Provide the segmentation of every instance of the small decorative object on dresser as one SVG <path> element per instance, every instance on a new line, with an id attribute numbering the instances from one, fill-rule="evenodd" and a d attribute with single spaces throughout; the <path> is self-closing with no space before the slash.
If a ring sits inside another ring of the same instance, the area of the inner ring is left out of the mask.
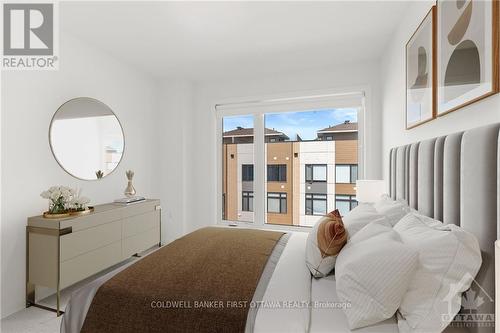
<path id="1" fill-rule="evenodd" d="M 114 200 L 115 205 L 116 204 L 125 205 L 133 204 L 146 200 L 144 197 L 140 196 L 136 196 L 132 197 L 128 197 Z"/>
<path id="2" fill-rule="evenodd" d="M 27 306 L 39 306 L 47 310 L 52 310 L 60 314 L 60 290 L 155 246 L 159 246 L 161 230 L 160 219 L 160 201 L 149 199 L 130 206 L 120 206 L 113 204 L 96 205 L 94 211 L 81 216 L 70 216 L 59 219 L 45 219 L 41 216 L 28 217 L 27 236 L 27 275 L 26 302 Z M 35 286 L 41 286 L 56 289 L 57 308 L 53 309 L 38 305 L 35 301 Z"/>
<path id="3" fill-rule="evenodd" d="M 40 194 L 41 197 L 49 200 L 49 207 L 48 211 L 43 213 L 43 218 L 63 218 L 69 216 L 69 214 L 67 206 L 69 202 L 76 193 L 73 189 L 63 186 L 51 186 L 48 190 L 44 191 Z"/>
<path id="4" fill-rule="evenodd" d="M 49 200 L 49 210 L 43 213 L 43 218 L 64 218 L 73 215 L 81 215 L 93 211 L 93 207 L 86 207 L 90 200 L 89 198 L 81 196 L 81 190 L 78 191 L 69 187 L 58 185 L 60 186 L 53 186 L 40 194 L 41 197 Z"/>
<path id="5" fill-rule="evenodd" d="M 81 190 L 80 190 L 69 203 L 69 211 L 70 215 L 82 215 L 87 214 L 91 212 L 93 212 L 94 208 L 90 206 L 87 206 L 90 201 L 90 199 L 81 195 Z"/>
<path id="6" fill-rule="evenodd" d="M 126 197 L 134 197 L 136 193 L 136 191 L 133 185 L 132 186 L 132 181 L 134 174 L 135 173 L 131 170 L 127 170 L 126 172 L 126 176 L 128 180 L 128 184 L 126 188 L 124 193 Z"/>

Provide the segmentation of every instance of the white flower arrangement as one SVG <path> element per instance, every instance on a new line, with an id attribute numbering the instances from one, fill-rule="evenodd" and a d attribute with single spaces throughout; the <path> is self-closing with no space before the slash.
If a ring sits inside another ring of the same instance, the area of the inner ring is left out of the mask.
<path id="1" fill-rule="evenodd" d="M 82 211 L 86 209 L 87 208 L 87 204 L 90 203 L 90 199 L 81 195 L 81 191 L 79 191 L 77 195 L 76 194 L 69 203 L 69 205 L 71 210 Z"/>
<path id="2" fill-rule="evenodd" d="M 69 187 L 63 186 L 51 186 L 48 190 L 44 191 L 40 194 L 41 197 L 49 200 L 49 214 L 64 214 L 70 211 L 82 211 L 87 209 L 87 205 L 90 201 L 90 199 L 86 197 L 81 196 L 81 191 Z"/>

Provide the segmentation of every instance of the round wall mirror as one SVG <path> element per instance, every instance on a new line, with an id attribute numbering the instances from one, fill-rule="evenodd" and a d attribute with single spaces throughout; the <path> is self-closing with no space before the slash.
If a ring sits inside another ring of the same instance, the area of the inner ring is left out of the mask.
<path id="1" fill-rule="evenodd" d="M 122 158 L 124 150 L 124 135 L 120 122 L 114 113 L 107 105 L 93 98 L 79 97 L 68 101 L 58 108 L 51 122 L 49 136 L 51 149 L 57 161 L 63 169 L 74 177 L 85 180 L 92 180 L 99 179 L 108 175 L 117 167 Z"/>

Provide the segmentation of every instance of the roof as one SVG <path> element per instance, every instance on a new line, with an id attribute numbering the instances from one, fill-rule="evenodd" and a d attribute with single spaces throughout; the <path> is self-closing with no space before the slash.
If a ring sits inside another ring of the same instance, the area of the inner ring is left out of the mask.
<path id="1" fill-rule="evenodd" d="M 319 130 L 318 133 L 326 133 L 345 132 L 357 132 L 358 130 L 358 123 L 356 122 L 351 123 L 350 121 L 344 121 L 346 122 L 336 125 L 332 126 Z"/>
<path id="2" fill-rule="evenodd" d="M 237 129 L 231 130 L 223 133 L 223 137 L 244 136 L 253 136 L 254 130 L 253 128 L 246 128 L 238 127 Z M 277 131 L 273 129 L 265 128 L 265 135 L 268 136 L 282 136 L 288 138 L 284 133 Z"/>

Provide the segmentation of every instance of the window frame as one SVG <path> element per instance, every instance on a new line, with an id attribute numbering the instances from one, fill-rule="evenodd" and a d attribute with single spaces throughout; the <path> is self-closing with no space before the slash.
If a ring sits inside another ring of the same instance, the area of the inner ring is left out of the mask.
<path id="1" fill-rule="evenodd" d="M 355 184 L 357 179 L 359 178 L 359 164 L 348 164 L 342 163 L 344 164 L 335 164 L 335 183 L 338 184 Z M 339 182 L 337 179 L 337 168 L 340 167 L 349 167 L 349 181 L 347 182 Z M 355 168 L 357 169 L 356 174 L 357 172 L 357 176 L 355 180 L 353 181 L 352 173 L 354 168 Z"/>
<path id="2" fill-rule="evenodd" d="M 285 192 L 267 192 L 267 209 L 267 213 L 276 214 L 287 214 L 288 203 L 287 200 L 287 193 Z M 269 199 L 279 199 L 279 212 L 269 211 Z M 270 195 L 278 195 L 276 196 L 271 196 L 271 198 L 270 197 Z"/>
<path id="3" fill-rule="evenodd" d="M 351 184 L 356 184 L 356 182 L 359 177 L 358 173 L 359 173 L 358 169 L 359 169 L 357 164 L 351 164 L 350 167 L 350 178 Z M 354 180 L 353 179 L 353 170 L 356 169 L 356 176 Z"/>
<path id="4" fill-rule="evenodd" d="M 241 164 L 242 172 L 242 181 L 247 182 L 253 182 L 254 180 L 254 164 Z M 251 180 L 244 179 L 245 173 L 244 171 L 245 167 L 251 167 Z"/>
<path id="5" fill-rule="evenodd" d="M 356 199 L 356 195 L 346 194 L 337 194 L 336 192 L 335 197 L 335 209 L 337 209 L 337 201 L 344 202 L 348 202 L 349 204 L 349 211 L 355 208 L 358 204 L 357 200 Z M 348 197 L 348 199 L 346 199 L 338 198 L 339 196 Z M 352 204 L 355 203 L 355 205 Z"/>
<path id="6" fill-rule="evenodd" d="M 254 206 L 254 192 L 252 191 L 242 191 L 242 208 L 241 210 L 245 212 L 253 212 Z M 245 209 L 245 201 L 247 201 L 247 209 Z M 252 201 L 251 210 L 250 207 L 250 199 Z"/>
<path id="7" fill-rule="evenodd" d="M 308 216 L 322 216 L 327 214 L 328 212 L 328 196 L 327 194 L 317 193 L 306 193 L 305 196 L 305 215 Z M 317 201 L 324 201 L 325 203 L 325 213 L 323 214 L 314 214 L 314 202 Z M 308 214 L 307 207 L 308 201 L 311 202 L 311 214 Z M 326 197 L 324 198 L 316 198 L 313 196 L 317 196 L 319 195 Z M 310 196 L 309 198 L 307 197 Z"/>
<path id="8" fill-rule="evenodd" d="M 305 182 L 308 183 L 327 183 L 328 179 L 328 165 L 326 164 L 305 164 Z M 325 169 L 325 180 L 315 180 L 314 177 L 314 167 L 324 167 Z M 308 180 L 307 175 L 307 168 L 310 167 L 311 169 L 311 178 L 312 179 Z"/>
<path id="9" fill-rule="evenodd" d="M 283 182 L 281 183 L 287 182 L 287 165 L 285 164 L 267 164 L 267 182 Z M 278 178 L 277 180 L 271 179 L 269 179 L 270 174 L 272 174 L 269 169 L 271 168 L 277 168 L 277 172 Z"/>
<path id="10" fill-rule="evenodd" d="M 212 112 L 216 120 L 215 147 L 216 154 L 214 171 L 216 183 L 212 194 L 216 196 L 217 205 L 216 209 L 212 211 L 217 224 L 243 226 L 247 228 L 269 229 L 289 231 L 305 231 L 304 226 L 295 226 L 267 224 L 266 213 L 267 209 L 266 184 L 266 157 L 264 123 L 264 114 L 269 113 L 280 113 L 337 108 L 356 108 L 358 112 L 358 178 L 364 178 L 366 155 L 366 135 L 365 122 L 366 116 L 372 109 L 372 88 L 368 85 L 358 85 L 328 89 L 297 91 L 290 93 L 269 94 L 236 98 L 224 98 L 217 100 L 212 100 Z M 254 222 L 222 220 L 222 196 L 223 190 L 222 186 L 223 146 L 222 125 L 224 117 L 233 116 L 253 115 L 254 136 Z"/>

